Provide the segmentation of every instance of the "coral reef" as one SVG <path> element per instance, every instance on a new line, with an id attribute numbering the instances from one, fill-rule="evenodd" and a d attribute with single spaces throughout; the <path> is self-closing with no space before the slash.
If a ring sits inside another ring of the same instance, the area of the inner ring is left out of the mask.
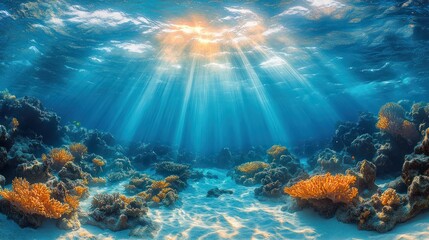
<path id="1" fill-rule="evenodd" d="M 42 136 L 44 143 L 54 144 L 59 142 L 63 134 L 60 124 L 60 118 L 55 113 L 47 111 L 39 100 L 29 97 L 27 97 L 11 100 L 0 99 L 0 116 L 13 116 L 14 118 L 19 119 L 19 132 L 25 136 Z"/>
<path id="2" fill-rule="evenodd" d="M 93 197 L 91 204 L 91 212 L 87 215 L 84 216 L 82 221 L 87 224 L 93 225 L 105 229 L 109 229 L 113 231 L 118 231 L 126 229 L 132 229 L 142 227 L 148 225 L 149 220 L 145 216 L 148 210 L 145 201 L 140 197 L 128 198 L 118 193 L 114 193 L 112 194 L 98 194 Z"/>
<path id="3" fill-rule="evenodd" d="M 286 155 L 288 152 L 287 148 L 283 146 L 279 145 L 274 145 L 266 151 L 269 157 L 269 160 L 274 160 L 280 158 L 281 155 Z"/>
<path id="4" fill-rule="evenodd" d="M 399 136 L 411 142 L 415 142 L 419 136 L 417 129 L 413 123 L 405 119 L 406 110 L 403 107 L 396 103 L 387 103 L 381 107 L 378 116 L 379 118 L 377 124 L 376 123 L 377 128 L 394 136 Z"/>
<path id="5" fill-rule="evenodd" d="M 311 199 L 330 199 L 334 203 L 351 203 L 353 199 L 357 196 L 358 192 L 357 188 L 351 187 L 356 181 L 356 177 L 348 175 L 339 175 L 341 174 L 333 175 L 329 173 L 323 175 L 316 175 L 311 177 L 310 179 L 301 181 L 290 187 L 286 187 L 283 191 L 293 197 L 306 200 Z"/>
<path id="6" fill-rule="evenodd" d="M 172 175 L 176 175 L 180 177 L 181 179 L 185 181 L 189 178 L 191 173 L 190 166 L 188 165 L 180 164 L 169 161 L 165 161 L 157 164 L 155 164 L 155 169 L 156 173 L 161 175 L 165 177 Z"/>
<path id="7" fill-rule="evenodd" d="M 8 190 L 1 190 L 0 194 L 5 201 L 0 201 L 0 211 L 7 215 L 18 223 L 20 226 L 25 227 L 27 226 L 36 227 L 40 226 L 43 218 L 59 218 L 64 214 L 70 212 L 70 205 L 62 203 L 55 199 L 51 198 L 51 190 L 44 184 L 38 183 L 30 185 L 30 183 L 24 179 L 20 178 L 15 178 L 12 183 L 12 191 Z"/>
<path id="8" fill-rule="evenodd" d="M 85 154 L 89 153 L 88 152 L 88 149 L 84 144 L 80 143 L 73 143 L 69 145 L 69 150 L 73 157 L 79 160 L 83 158 Z"/>

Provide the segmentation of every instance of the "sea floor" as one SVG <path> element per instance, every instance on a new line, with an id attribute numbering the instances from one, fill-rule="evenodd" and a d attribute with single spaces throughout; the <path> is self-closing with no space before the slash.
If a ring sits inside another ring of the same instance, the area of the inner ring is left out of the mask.
<path id="1" fill-rule="evenodd" d="M 159 223 L 161 227 L 156 235 L 155 239 L 429 239 L 429 213 L 421 214 L 404 224 L 399 224 L 393 231 L 383 234 L 375 232 L 357 230 L 356 224 L 346 224 L 339 222 L 334 218 L 330 219 L 322 218 L 311 210 L 307 210 L 291 213 L 281 211 L 282 203 L 264 202 L 257 200 L 253 193 L 254 188 L 237 185 L 227 174 L 227 170 L 209 169 L 211 173 L 218 175 L 219 179 L 210 179 L 204 178 L 198 181 L 192 181 L 188 187 L 180 193 L 181 199 L 176 208 L 151 208 L 148 214 L 150 218 Z M 83 225 L 79 230 L 71 231 L 60 230 L 55 225 L 55 221 L 47 221 L 40 229 L 21 228 L 11 220 L 7 220 L 5 215 L 0 215 L 0 239 L 20 239 L 130 239 L 129 230 L 114 232 L 87 225 Z M 91 189 L 91 193 L 124 191 L 123 185 L 127 182 L 121 182 L 108 187 L 96 187 Z M 232 189 L 235 193 L 223 195 L 218 198 L 206 198 L 207 190 L 217 187 L 224 189 Z M 91 197 L 80 203 L 83 210 L 89 207 Z"/>

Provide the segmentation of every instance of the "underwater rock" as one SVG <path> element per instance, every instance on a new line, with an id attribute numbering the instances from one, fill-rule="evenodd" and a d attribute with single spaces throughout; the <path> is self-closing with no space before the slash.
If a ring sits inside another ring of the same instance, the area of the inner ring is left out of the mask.
<path id="1" fill-rule="evenodd" d="M 360 195 L 363 196 L 369 196 L 373 194 L 377 191 L 378 187 L 375 183 L 376 177 L 376 166 L 372 163 L 366 160 L 365 160 L 358 162 L 355 167 L 347 170 L 346 173 L 347 175 L 351 175 L 356 177 L 356 180 L 355 185 L 358 189 Z"/>
<path id="2" fill-rule="evenodd" d="M 232 154 L 229 148 L 223 148 L 218 154 L 216 158 L 216 161 L 215 166 L 222 169 L 227 169 L 231 167 L 233 163 L 232 156 Z"/>
<path id="3" fill-rule="evenodd" d="M 4 176 L 2 175 L 0 175 L 0 187 L 4 187 L 6 182 L 6 180 Z"/>
<path id="4" fill-rule="evenodd" d="M 375 125 L 377 120 L 373 114 L 364 112 L 360 114 L 359 119 L 357 123 L 347 122 L 341 122 L 337 124 L 337 128 L 333 137 L 331 141 L 332 145 L 332 149 L 336 151 L 340 151 L 350 146 L 353 141 L 360 135 L 365 134 L 373 134 L 376 130 Z"/>
<path id="5" fill-rule="evenodd" d="M 14 100 L 16 101 L 0 101 L 1 106 L 0 115 L 5 116 L 12 116 L 19 120 L 19 130 L 21 134 L 31 137 L 42 136 L 43 142 L 50 144 L 59 143 L 63 134 L 60 124 L 60 117 L 53 112 L 47 111 L 43 106 L 40 100 L 30 97 L 24 97 Z"/>
<path id="6" fill-rule="evenodd" d="M 57 222 L 56 225 L 59 229 L 68 230 L 76 230 L 80 228 L 81 226 L 77 212 L 74 212 L 65 217 L 61 217 Z"/>
<path id="7" fill-rule="evenodd" d="M 7 164 L 8 160 L 8 156 L 6 148 L 2 147 L 0 147 L 0 170 L 3 169 L 6 164 Z"/>
<path id="8" fill-rule="evenodd" d="M 116 149 L 115 142 L 116 142 L 113 136 L 109 133 L 101 132 L 97 130 L 89 130 L 86 135 L 83 141 L 83 145 L 87 146 L 89 153 L 93 153 L 107 157 L 115 157 L 119 150 L 122 150 L 117 148 Z"/>
<path id="9" fill-rule="evenodd" d="M 5 126 L 1 125 L 0 126 L 0 147 L 2 147 L 6 149 L 7 150 L 9 150 L 12 146 L 14 142 L 14 141 L 10 135 L 9 134 Z"/>
<path id="10" fill-rule="evenodd" d="M 387 142 L 378 144 L 375 145 L 377 149 L 376 155 L 373 159 L 373 163 L 377 166 L 377 173 L 379 176 L 384 175 L 391 175 L 400 173 L 404 160 L 405 155 L 413 152 L 413 147 L 409 145 L 405 139 L 401 138 L 390 138 Z"/>
<path id="11" fill-rule="evenodd" d="M 181 164 L 168 161 L 166 161 L 155 164 L 155 169 L 156 173 L 161 175 L 165 177 L 172 175 L 176 175 L 180 177 L 182 180 L 186 181 L 190 176 L 191 175 L 190 166 L 188 165 Z"/>
<path id="12" fill-rule="evenodd" d="M 35 161 L 24 163 L 23 163 L 17 166 L 16 171 L 16 176 L 24 178 L 31 183 L 36 183 L 40 182 L 43 183 L 47 181 L 53 177 L 53 176 L 50 171 L 50 167 L 48 162 L 40 162 L 36 160 L 33 160 Z"/>
<path id="13" fill-rule="evenodd" d="M 148 167 L 152 164 L 157 162 L 157 154 L 153 151 L 149 152 L 146 152 L 142 154 L 138 154 L 132 158 L 133 164 L 134 162 L 136 166 L 143 166 L 144 168 Z"/>
<path id="14" fill-rule="evenodd" d="M 417 103 L 413 104 L 411 108 L 410 115 L 412 119 L 413 123 L 415 123 L 418 127 L 419 125 L 419 131 L 423 131 L 424 129 L 421 128 L 425 127 L 429 127 L 428 125 L 429 123 L 429 104 L 420 102 L 422 103 Z"/>
<path id="15" fill-rule="evenodd" d="M 327 148 L 312 156 L 308 161 L 309 165 L 315 167 L 315 168 L 319 167 L 321 172 L 325 172 L 338 173 L 342 172 L 346 169 L 345 162 L 350 163 L 353 161 L 351 155 L 350 157 L 347 153 L 341 152 L 337 152 L 331 149 Z"/>
<path id="16" fill-rule="evenodd" d="M 424 155 L 420 154 L 410 154 L 405 157 L 405 161 L 403 165 L 402 172 L 402 178 L 404 182 L 407 186 L 409 186 L 415 177 L 422 175 L 429 175 L 429 156 Z"/>
<path id="17" fill-rule="evenodd" d="M 132 176 L 136 175 L 137 172 L 135 171 L 133 166 L 128 158 L 118 158 L 113 161 L 109 163 L 106 170 L 111 172 L 107 175 L 107 177 L 110 182 L 114 182 L 119 181 Z"/>
<path id="18" fill-rule="evenodd" d="M 113 231 L 118 231 L 131 228 L 134 228 L 138 226 L 144 226 L 148 223 L 143 217 L 148 211 L 145 201 L 140 197 L 128 198 L 118 193 L 111 194 L 98 194 L 93 197 L 91 204 L 91 212 L 87 215 L 82 215 L 82 223 L 93 225 L 105 229 L 109 229 Z"/>
<path id="19" fill-rule="evenodd" d="M 171 152 L 171 148 L 168 146 L 167 145 L 163 145 L 159 144 L 160 145 L 154 145 L 153 148 L 153 152 L 155 152 L 158 156 L 162 156 L 166 155 Z"/>
<path id="20" fill-rule="evenodd" d="M 376 152 L 376 148 L 374 147 L 373 140 L 372 136 L 369 134 L 365 134 L 358 136 L 350 145 L 347 149 L 347 153 L 348 152 L 358 161 L 365 160 L 363 159 L 371 160 Z"/>
<path id="21" fill-rule="evenodd" d="M 67 162 L 61 169 L 58 173 L 59 178 L 62 180 L 68 179 L 71 180 L 83 179 L 87 179 L 91 176 L 89 174 L 83 171 L 82 170 L 79 166 L 72 162 Z"/>
<path id="22" fill-rule="evenodd" d="M 68 141 L 71 142 L 82 142 L 86 136 L 88 132 L 88 131 L 86 128 L 78 126 L 75 124 L 68 124 L 63 127 L 65 134 L 66 137 L 68 137 Z"/>
<path id="23" fill-rule="evenodd" d="M 254 190 L 255 195 L 260 201 L 261 199 L 261 197 L 274 198 L 279 198 L 281 197 L 283 193 L 282 186 L 283 184 L 278 180 L 274 181 L 276 182 L 269 182 L 259 187 Z"/>
<path id="24" fill-rule="evenodd" d="M 21 211 L 16 207 L 8 201 L 4 199 L 0 199 L 0 212 L 6 215 L 8 219 L 12 219 L 14 221 L 22 228 L 26 227 L 37 228 L 41 226 L 46 218 L 42 216 L 35 214 L 28 214 Z"/>
<path id="25" fill-rule="evenodd" d="M 395 190 L 397 192 L 403 194 L 405 194 L 407 191 L 408 186 L 405 184 L 401 176 L 398 177 L 386 184 L 387 189 L 388 188 L 391 188 Z"/>
<path id="26" fill-rule="evenodd" d="M 424 138 L 420 144 L 415 147 L 414 152 L 417 154 L 426 154 L 424 155 L 429 156 L 429 129 L 428 127 L 425 131 L 425 135 Z"/>
<path id="27" fill-rule="evenodd" d="M 217 198 L 223 194 L 233 194 L 233 191 L 231 190 L 220 189 L 216 187 L 217 188 L 210 189 L 207 193 L 206 197 L 215 197 Z"/>

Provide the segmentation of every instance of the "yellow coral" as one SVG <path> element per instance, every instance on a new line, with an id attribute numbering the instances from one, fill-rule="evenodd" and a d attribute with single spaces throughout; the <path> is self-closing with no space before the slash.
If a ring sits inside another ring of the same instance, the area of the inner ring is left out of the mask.
<path id="1" fill-rule="evenodd" d="M 236 168 L 239 172 L 247 174 L 253 174 L 265 168 L 269 167 L 269 164 L 259 161 L 254 161 L 252 162 L 248 162 L 240 165 Z"/>
<path id="2" fill-rule="evenodd" d="M 383 206 L 392 206 L 399 205 L 401 200 L 399 196 L 394 189 L 390 188 L 387 188 L 382 194 L 380 198 L 380 200 Z"/>
<path id="3" fill-rule="evenodd" d="M 334 176 L 329 173 L 323 175 L 315 175 L 309 179 L 300 181 L 294 185 L 290 187 L 285 187 L 284 192 L 296 198 L 307 199 L 322 199 L 326 198 L 331 200 L 335 203 L 340 202 L 349 203 L 357 196 L 358 192 L 357 188 L 351 186 L 356 182 L 356 176 L 338 174 Z"/>
<path id="4" fill-rule="evenodd" d="M 274 145 L 269 149 L 267 150 L 267 154 L 273 158 L 273 159 L 277 159 L 283 154 L 287 151 L 287 148 L 283 146 L 279 145 Z"/>
<path id="5" fill-rule="evenodd" d="M 74 159 L 73 155 L 65 149 L 61 148 L 55 148 L 53 149 L 52 149 L 49 155 L 53 159 L 54 163 L 56 163 L 62 165 L 70 161 L 73 161 Z"/>
<path id="6" fill-rule="evenodd" d="M 137 195 L 141 197 L 145 200 L 146 200 L 146 201 L 150 199 L 151 195 L 144 191 L 142 192 L 141 192 L 138 194 Z"/>
<path id="7" fill-rule="evenodd" d="M 77 158 L 82 158 L 86 153 L 87 155 L 88 150 L 86 146 L 84 144 L 80 143 L 73 143 L 69 145 L 69 149 L 72 155 Z"/>
<path id="8" fill-rule="evenodd" d="M 102 159 L 97 158 L 94 158 L 92 161 L 94 165 L 101 167 L 102 167 L 106 164 L 105 163 Z"/>
<path id="9" fill-rule="evenodd" d="M 12 183 L 12 191 L 8 190 L 1 190 L 0 195 L 5 199 L 22 211 L 27 214 L 35 214 L 43 216 L 49 218 L 59 218 L 65 213 L 69 212 L 70 208 L 68 204 L 63 204 L 57 200 L 51 198 L 51 192 L 49 188 L 45 185 L 40 183 L 33 184 L 31 185 L 27 180 L 20 178 L 15 178 Z"/>
<path id="10" fill-rule="evenodd" d="M 47 155 L 43 153 L 41 156 L 41 160 L 44 162 L 48 160 L 48 159 Z"/>
<path id="11" fill-rule="evenodd" d="M 165 178 L 165 180 L 166 182 L 171 183 L 176 181 L 179 180 L 179 176 L 175 175 L 171 175 Z"/>
<path id="12" fill-rule="evenodd" d="M 160 189 L 160 190 L 165 188 L 169 186 L 170 184 L 168 182 L 164 181 L 154 181 L 151 186 L 151 187 L 153 190 Z"/>

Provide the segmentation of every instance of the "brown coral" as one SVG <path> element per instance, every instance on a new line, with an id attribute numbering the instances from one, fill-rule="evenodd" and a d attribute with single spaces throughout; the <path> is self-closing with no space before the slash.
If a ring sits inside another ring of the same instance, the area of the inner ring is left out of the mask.
<path id="1" fill-rule="evenodd" d="M 379 119 L 376 125 L 377 128 L 392 135 L 399 135 L 405 139 L 413 141 L 417 139 L 419 136 L 418 132 L 414 124 L 409 121 L 405 119 L 405 110 L 399 104 L 393 103 L 388 103 L 383 105 L 380 110 L 378 115 Z"/>
<path id="2" fill-rule="evenodd" d="M 4 190 L 0 191 L 0 195 L 7 200 L 13 205 L 23 212 L 27 214 L 35 214 L 43 216 L 49 218 L 59 218 L 65 213 L 69 212 L 70 208 L 68 204 L 63 204 L 57 200 L 51 198 L 51 191 L 46 185 L 39 183 L 34 184 L 30 185 L 30 184 L 27 180 L 20 178 L 15 178 L 12 183 L 12 191 L 8 190 Z"/>
<path id="3" fill-rule="evenodd" d="M 163 180 L 164 181 L 154 181 L 151 186 L 151 187 L 153 190 L 157 189 L 161 189 L 160 190 L 165 188 L 169 186 L 169 183 Z"/>
<path id="4" fill-rule="evenodd" d="M 95 157 L 92 161 L 94 165 L 99 166 L 97 167 L 102 167 L 106 164 L 105 163 L 102 159 L 96 158 Z"/>
<path id="5" fill-rule="evenodd" d="M 287 149 L 286 147 L 279 145 L 274 145 L 269 149 L 267 150 L 267 154 L 273 159 L 277 159 L 282 155 L 286 153 Z"/>
<path id="6" fill-rule="evenodd" d="M 284 192 L 296 198 L 305 199 L 329 199 L 336 203 L 340 202 L 345 203 L 350 203 L 357 196 L 358 192 L 357 188 L 351 186 L 356 182 L 356 176 L 344 175 L 340 174 L 334 175 L 328 173 L 324 175 L 315 175 L 309 179 L 300 181 L 294 185 L 290 187 L 285 187 Z"/>
<path id="7" fill-rule="evenodd" d="M 86 153 L 87 155 L 88 150 L 86 146 L 84 144 L 80 143 L 73 143 L 69 145 L 69 149 L 72 155 L 76 158 L 81 159 Z"/>
<path id="8" fill-rule="evenodd" d="M 251 175 L 264 169 L 270 166 L 269 165 L 269 164 L 259 161 L 254 161 L 252 162 L 248 162 L 240 165 L 236 167 L 237 170 L 242 173 Z"/>

